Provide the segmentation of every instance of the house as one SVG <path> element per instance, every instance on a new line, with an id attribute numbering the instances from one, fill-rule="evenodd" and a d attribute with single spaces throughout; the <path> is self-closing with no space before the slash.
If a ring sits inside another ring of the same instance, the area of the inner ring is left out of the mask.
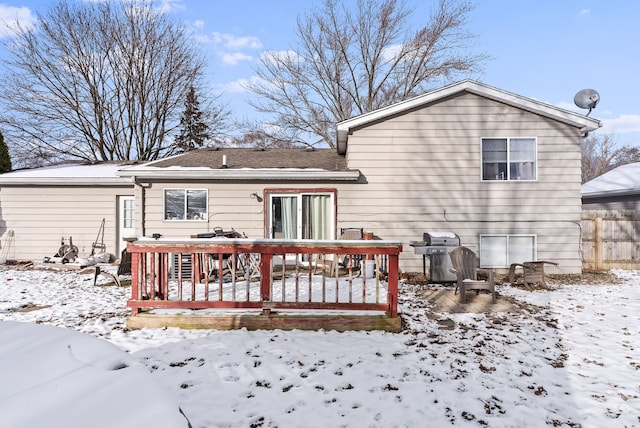
<path id="1" fill-rule="evenodd" d="M 588 210 L 633 210 L 640 211 L 640 162 L 620 166 L 582 185 L 582 197 L 583 209 Z"/>
<path id="2" fill-rule="evenodd" d="M 117 171 L 128 163 L 122 162 L 107 162 L 98 164 L 71 163 L 39 168 L 18 170 L 0 175 L 0 233 L 2 238 L 0 252 L 7 260 L 42 260 L 46 257 L 55 255 L 60 247 L 62 239 L 67 245 L 70 239 L 81 255 L 89 255 L 96 240 L 106 243 L 108 252 L 120 254 L 126 243 L 121 239 L 134 234 L 132 219 L 134 203 L 134 185 L 129 179 L 117 176 Z M 104 218 L 104 236 L 98 235 Z"/>
<path id="3" fill-rule="evenodd" d="M 125 218 L 117 215 L 118 198 L 132 192 L 135 202 L 135 235 L 188 236 L 217 228 L 234 229 L 254 238 L 331 239 L 338 237 L 342 229 L 353 228 L 369 231 L 382 238 L 404 242 L 405 248 L 399 260 L 403 271 L 422 271 L 422 256 L 415 254 L 409 244 L 429 231 L 451 231 L 459 236 L 462 244 L 478 251 L 481 266 L 506 269 L 510 263 L 538 259 L 558 261 L 560 272 L 581 273 L 580 230 L 581 201 L 580 186 L 581 171 L 580 152 L 582 138 L 600 126 L 600 121 L 473 81 L 466 80 L 337 124 L 337 149 L 203 149 L 152 162 L 119 167 L 115 174 L 122 187 L 106 186 L 101 190 L 112 202 L 95 208 L 97 217 L 110 215 L 110 244 L 126 233 L 114 231 Z M 19 207 L 17 193 L 31 191 L 28 182 L 11 173 L 0 176 L 0 201 L 3 237 L 9 229 L 16 231 L 16 257 L 33 258 L 45 240 L 52 246 L 59 237 L 77 233 L 70 229 L 47 230 L 49 205 L 57 205 L 59 197 L 35 201 L 39 214 L 15 223 L 24 212 Z M 84 218 L 80 207 L 86 206 L 70 177 L 67 187 L 59 186 L 55 191 L 68 195 L 66 206 L 74 205 L 73 219 Z M 29 243 L 18 238 L 29 221 L 42 223 L 40 234 L 28 236 Z M 10 192 L 4 192 L 7 185 L 14 186 Z"/>
<path id="4" fill-rule="evenodd" d="M 582 198 L 583 210 L 582 219 L 584 268 L 599 270 L 606 269 L 640 269 L 640 209 L 640 162 L 620 166 L 582 185 Z"/>

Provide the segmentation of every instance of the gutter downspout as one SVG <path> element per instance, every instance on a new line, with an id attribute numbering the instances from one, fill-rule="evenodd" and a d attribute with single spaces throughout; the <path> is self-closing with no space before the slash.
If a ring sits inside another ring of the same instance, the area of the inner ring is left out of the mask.
<path id="1" fill-rule="evenodd" d="M 137 180 L 135 174 L 132 179 L 134 186 L 140 190 L 134 193 L 141 195 L 135 198 L 137 202 L 139 198 L 140 203 L 139 206 L 141 208 L 135 207 L 140 214 L 136 216 L 136 230 L 140 232 L 136 234 L 143 238 L 146 232 L 145 229 L 145 199 L 146 195 L 145 188 L 143 184 Z"/>

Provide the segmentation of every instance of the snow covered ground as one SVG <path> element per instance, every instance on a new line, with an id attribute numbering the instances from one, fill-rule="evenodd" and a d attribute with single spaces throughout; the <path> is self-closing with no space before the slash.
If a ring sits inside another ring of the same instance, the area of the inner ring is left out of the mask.
<path id="1" fill-rule="evenodd" d="M 439 427 L 446 426 L 533 427 L 640 427 L 640 271 L 616 271 L 625 283 L 613 285 L 556 285 L 552 291 L 529 291 L 507 286 L 498 287 L 500 298 L 515 298 L 519 308 L 517 312 L 437 314 L 413 286 L 405 284 L 401 289 L 401 308 L 407 327 L 402 333 L 313 331 L 193 331 L 170 329 L 126 331 L 125 320 L 129 287 L 93 286 L 93 273 L 30 270 L 5 270 L 0 272 L 0 320 L 56 325 L 110 341 L 148 369 L 186 414 L 194 427 Z M 20 374 L 27 382 L 38 371 L 26 372 Z M 71 393 L 68 405 L 70 409 L 79 406 Z M 136 390 L 120 392 L 136 400 Z M 51 364 L 56 355 L 40 355 Z M 8 417 L 5 412 L 0 415 L 0 427 Z M 0 331 L 13 323 L 0 323 Z M 38 401 L 27 404 L 36 411 Z M 40 426 L 53 426 L 42 420 Z M 4 365 L 8 356 L 0 355 Z"/>

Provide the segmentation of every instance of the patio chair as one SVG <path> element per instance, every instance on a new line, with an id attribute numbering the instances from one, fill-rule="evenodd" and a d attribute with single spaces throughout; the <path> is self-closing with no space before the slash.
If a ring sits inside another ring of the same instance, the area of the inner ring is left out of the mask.
<path id="1" fill-rule="evenodd" d="M 121 286 L 120 276 L 127 275 L 131 275 L 132 271 L 131 267 L 132 261 L 131 253 L 127 252 L 126 247 L 121 253 L 120 262 L 118 266 L 118 269 L 116 274 L 107 271 L 101 270 L 100 266 L 95 265 L 94 276 L 94 286 L 96 285 L 98 276 L 103 275 L 108 277 L 113 280 L 116 285 Z"/>
<path id="2" fill-rule="evenodd" d="M 515 284 L 516 268 L 518 267 L 522 267 L 523 273 L 523 283 L 526 288 L 530 290 L 532 284 L 539 284 L 542 288 L 548 289 L 545 279 L 544 265 L 547 264 L 558 266 L 558 263 L 550 261 L 529 261 L 521 263 L 511 263 L 508 276 L 510 284 Z"/>
<path id="3" fill-rule="evenodd" d="M 494 272 L 491 270 L 486 270 L 477 268 L 476 259 L 476 254 L 468 248 L 464 247 L 457 247 L 450 252 L 451 261 L 453 268 L 449 270 L 457 275 L 457 280 L 454 295 L 460 290 L 460 303 L 466 303 L 466 291 L 475 290 L 477 295 L 482 290 L 490 291 L 492 298 L 492 302 L 496 303 Z M 478 273 L 483 273 L 487 275 L 487 280 L 478 280 Z"/>

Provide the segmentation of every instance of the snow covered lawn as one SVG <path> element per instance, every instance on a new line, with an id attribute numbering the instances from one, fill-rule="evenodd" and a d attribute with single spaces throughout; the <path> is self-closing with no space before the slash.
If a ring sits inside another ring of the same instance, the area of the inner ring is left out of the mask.
<path id="1" fill-rule="evenodd" d="M 487 314 L 437 314 L 410 284 L 401 286 L 401 309 L 407 326 L 403 333 L 311 331 L 191 331 L 174 329 L 126 331 L 125 320 L 129 287 L 93 286 L 93 273 L 33 270 L 5 270 L 0 272 L 0 320 L 50 324 L 78 331 L 109 341 L 145 366 L 180 406 L 194 427 L 391 427 L 446 426 L 533 427 L 557 426 L 578 427 L 640 427 L 640 271 L 616 271 L 625 283 L 614 285 L 559 285 L 551 291 L 529 291 L 500 285 L 498 298 L 515 298 L 518 311 Z M 135 400 L 135 391 L 122 391 L 128 394 Z M 32 373 L 24 372 L 25 381 Z"/>

